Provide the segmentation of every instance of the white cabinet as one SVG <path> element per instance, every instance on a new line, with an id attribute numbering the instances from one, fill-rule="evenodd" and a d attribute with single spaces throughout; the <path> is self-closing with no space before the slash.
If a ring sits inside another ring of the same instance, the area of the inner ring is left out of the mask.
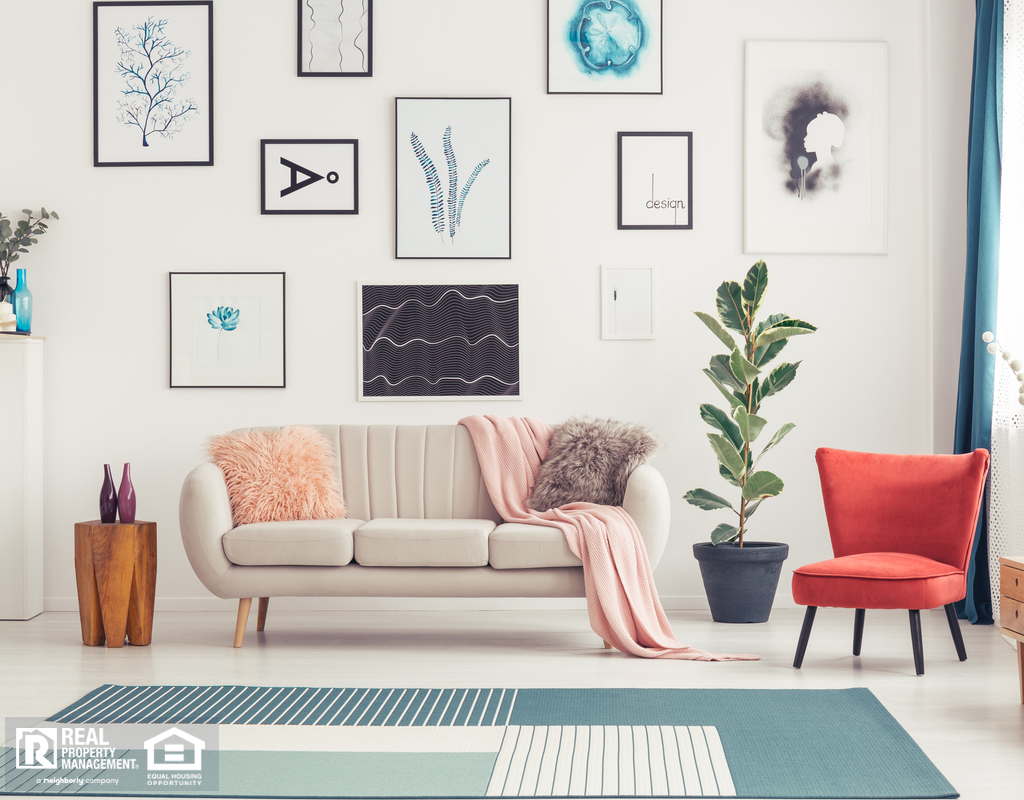
<path id="1" fill-rule="evenodd" d="M 43 372 L 44 338 L 0 335 L 0 620 L 25 620 L 43 612 Z"/>

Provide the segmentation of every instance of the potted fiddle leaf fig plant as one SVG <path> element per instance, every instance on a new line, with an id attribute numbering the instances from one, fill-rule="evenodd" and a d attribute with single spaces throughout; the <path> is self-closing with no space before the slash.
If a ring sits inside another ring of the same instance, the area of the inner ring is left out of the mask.
<path id="1" fill-rule="evenodd" d="M 683 498 L 704 511 L 729 511 L 733 519 L 715 526 L 709 541 L 693 544 L 713 618 L 721 622 L 764 622 L 769 617 L 784 559 L 788 556 L 788 545 L 774 542 L 753 542 L 746 539 L 748 520 L 767 499 L 780 495 L 785 485 L 780 477 L 759 467 L 762 458 L 796 426 L 788 422 L 779 427 L 763 447 L 754 446 L 769 422 L 759 413 L 763 402 L 791 384 L 801 362 L 781 363 L 768 371 L 768 366 L 795 336 L 816 332 L 816 326 L 784 314 L 773 314 L 757 321 L 768 283 L 768 267 L 761 259 L 748 270 L 742 285 L 735 281 L 722 282 L 716 293 L 717 316 L 698 311 L 694 313 L 729 351 L 712 357 L 704 372 L 728 403 L 728 410 L 706 403 L 700 405 L 700 416 L 713 430 L 707 435 L 718 462 L 719 473 L 726 482 L 740 491 L 737 503 L 705 489 L 692 489 Z"/>

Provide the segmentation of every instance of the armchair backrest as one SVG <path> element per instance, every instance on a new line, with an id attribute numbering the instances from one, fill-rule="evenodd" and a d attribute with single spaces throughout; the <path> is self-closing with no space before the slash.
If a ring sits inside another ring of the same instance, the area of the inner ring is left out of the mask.
<path id="1" fill-rule="evenodd" d="M 826 515 L 835 557 L 871 552 L 896 552 L 917 554 L 965 571 L 981 506 L 990 455 L 982 448 L 965 455 L 898 455 L 867 453 L 821 448 L 816 453 Z"/>

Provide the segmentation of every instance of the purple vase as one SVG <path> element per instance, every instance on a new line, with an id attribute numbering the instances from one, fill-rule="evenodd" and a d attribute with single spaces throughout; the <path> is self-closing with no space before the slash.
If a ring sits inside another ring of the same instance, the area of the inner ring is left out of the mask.
<path id="1" fill-rule="evenodd" d="M 104 479 L 101 487 L 100 498 L 100 521 L 103 523 L 115 523 L 118 509 L 118 498 L 113 481 L 110 464 L 104 464 Z"/>
<path id="2" fill-rule="evenodd" d="M 123 469 L 123 474 L 118 493 L 117 505 L 119 517 L 119 521 L 124 524 L 134 523 L 136 511 L 136 500 L 134 488 L 131 481 L 130 470 L 130 463 L 125 463 Z"/>

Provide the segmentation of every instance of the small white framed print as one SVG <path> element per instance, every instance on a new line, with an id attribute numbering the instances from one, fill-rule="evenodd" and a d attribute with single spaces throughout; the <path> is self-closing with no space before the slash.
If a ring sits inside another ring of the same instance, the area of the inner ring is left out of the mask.
<path id="1" fill-rule="evenodd" d="M 654 302 L 655 282 L 655 269 L 653 265 L 603 265 L 601 269 L 602 301 L 602 339 L 629 339 L 638 340 L 655 338 Z"/>

